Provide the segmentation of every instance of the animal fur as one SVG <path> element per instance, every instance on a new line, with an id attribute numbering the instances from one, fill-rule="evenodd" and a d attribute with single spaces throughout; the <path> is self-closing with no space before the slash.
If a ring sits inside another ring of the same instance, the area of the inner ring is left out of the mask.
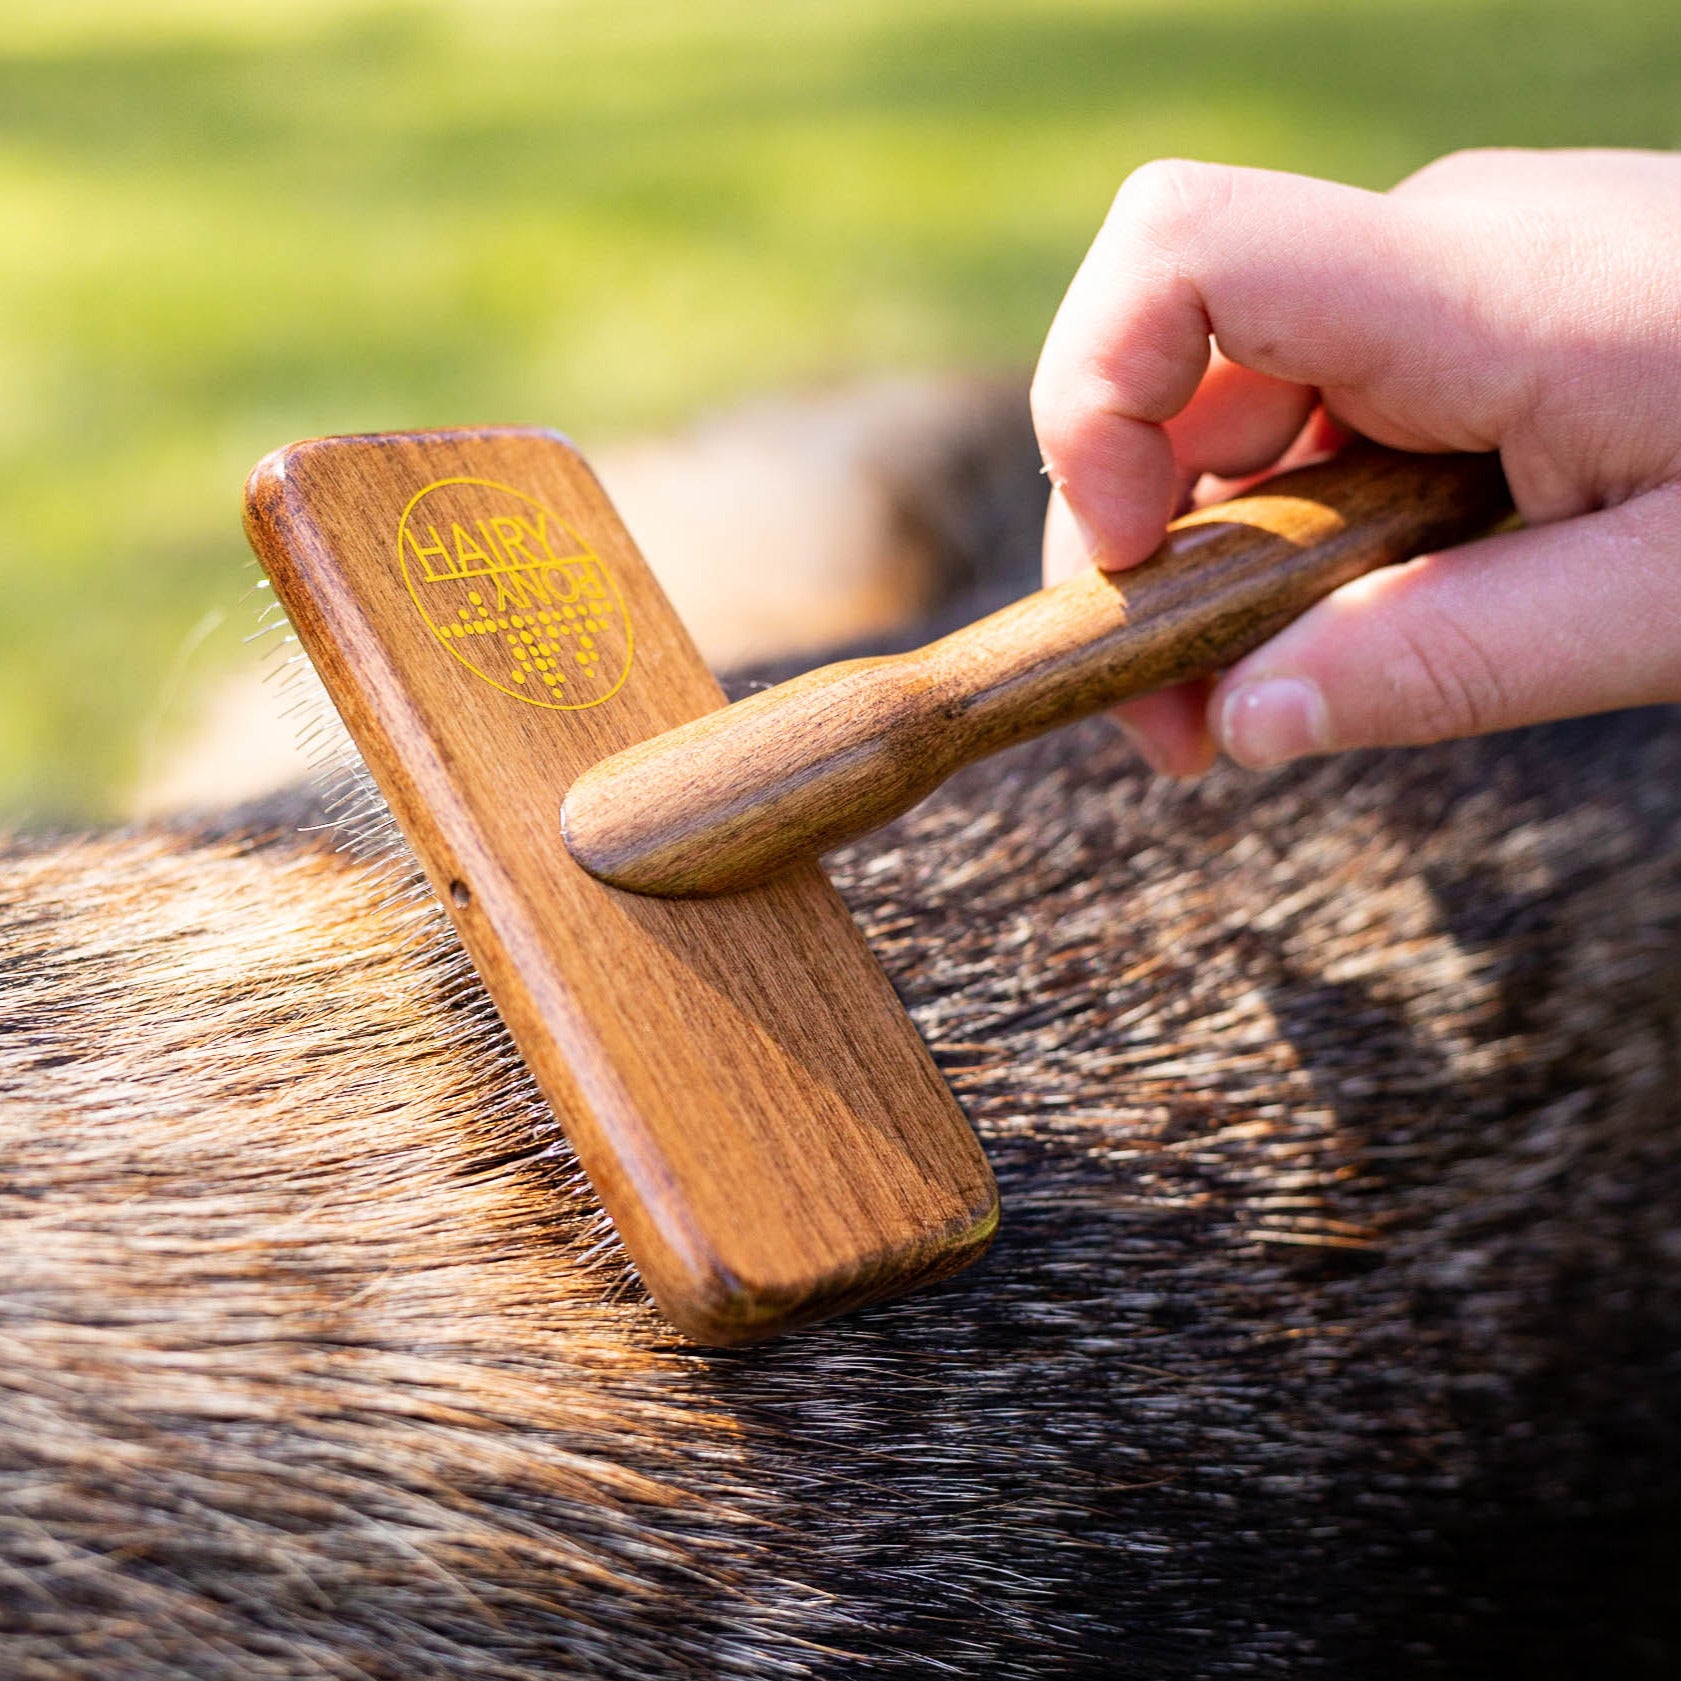
<path id="1" fill-rule="evenodd" d="M 298 829 L 302 797 L 201 824 L 11 844 L 0 869 L 0 1670 L 18 1681 L 397 1677 L 1201 1676 L 1672 1673 L 1681 1638 L 1673 1575 L 1681 1529 L 1681 1134 L 1676 1093 L 1681 932 L 1681 718 L 1655 712 L 1184 788 L 1148 780 L 1101 722 L 975 768 L 834 870 L 997 1166 L 1006 1220 L 989 1259 L 949 1285 L 762 1348 L 721 1353 L 688 1347 L 651 1311 L 439 915 L 406 921 L 364 870 Z"/>

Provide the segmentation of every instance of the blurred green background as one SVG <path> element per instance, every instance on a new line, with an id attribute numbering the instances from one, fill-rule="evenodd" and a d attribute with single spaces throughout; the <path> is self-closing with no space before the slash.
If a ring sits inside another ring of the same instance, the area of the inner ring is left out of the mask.
<path id="1" fill-rule="evenodd" d="M 384 0 L 43 0 L 8 16 L 0 53 L 0 818 L 36 820 L 115 810 L 183 677 L 235 663 L 249 622 L 237 491 L 258 455 L 301 434 L 475 421 L 555 423 L 588 445 L 766 390 L 876 369 L 1027 368 L 1071 270 L 1129 167 L 1171 153 L 1286 167 L 1382 186 L 1441 151 L 1470 144 L 1681 144 L 1681 16 L 1668 0 L 813 0 Z"/>

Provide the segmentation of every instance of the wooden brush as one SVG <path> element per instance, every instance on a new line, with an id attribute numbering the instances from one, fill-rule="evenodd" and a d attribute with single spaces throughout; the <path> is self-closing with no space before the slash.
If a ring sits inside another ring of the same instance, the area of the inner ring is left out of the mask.
<path id="1" fill-rule="evenodd" d="M 723 696 L 588 469 L 564 440 L 544 432 L 499 430 L 315 440 L 280 451 L 257 466 L 247 490 L 247 530 L 292 624 L 657 1303 L 678 1326 L 703 1343 L 762 1338 L 953 1273 L 984 1251 L 999 1217 L 996 1188 L 979 1146 L 839 897 L 814 863 L 792 867 L 767 886 L 702 903 L 669 903 L 620 892 L 586 874 L 560 843 L 560 796 L 588 765 L 720 706 Z"/>
<path id="2" fill-rule="evenodd" d="M 1130 698 L 1231 664 L 1338 586 L 1372 569 L 1470 539 L 1497 524 L 1512 508 L 1497 456 L 1425 456 L 1356 443 L 1329 462 L 1275 477 L 1247 495 L 1176 520 L 1155 556 L 1119 575 L 1088 570 L 911 653 L 826 666 L 621 751 L 579 775 L 563 802 L 563 828 L 572 855 L 599 879 L 645 895 L 716 895 L 747 887 L 869 831 L 901 813 L 968 762 Z"/>

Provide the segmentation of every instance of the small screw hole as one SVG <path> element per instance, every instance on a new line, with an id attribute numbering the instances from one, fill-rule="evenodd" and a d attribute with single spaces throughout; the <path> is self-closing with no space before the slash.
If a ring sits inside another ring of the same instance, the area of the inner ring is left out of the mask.
<path id="1" fill-rule="evenodd" d="M 459 880 L 451 881 L 449 892 L 451 900 L 459 908 L 467 908 L 471 901 L 471 894 L 466 884 Z"/>

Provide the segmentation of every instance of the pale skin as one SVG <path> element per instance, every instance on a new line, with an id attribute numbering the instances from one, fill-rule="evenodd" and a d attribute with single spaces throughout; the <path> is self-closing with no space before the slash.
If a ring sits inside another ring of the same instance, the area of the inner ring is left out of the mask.
<path id="1" fill-rule="evenodd" d="M 1344 587 L 1212 683 L 1191 684 L 1131 703 L 1118 714 L 1150 763 L 1170 775 L 1200 775 L 1220 751 L 1250 769 L 1354 747 L 1419 744 L 1617 707 L 1681 700 L 1681 156 L 1649 153 L 1484 151 L 1447 156 L 1382 194 L 1293 175 L 1182 162 L 1148 164 L 1128 178 L 1055 318 L 1034 380 L 1033 417 L 1054 489 L 1044 543 L 1049 582 L 1091 563 L 1120 571 L 1150 554 L 1175 510 L 1238 479 L 1321 452 L 1348 428 L 1405 450 L 1498 450 L 1524 527 L 1375 573 Z"/>

